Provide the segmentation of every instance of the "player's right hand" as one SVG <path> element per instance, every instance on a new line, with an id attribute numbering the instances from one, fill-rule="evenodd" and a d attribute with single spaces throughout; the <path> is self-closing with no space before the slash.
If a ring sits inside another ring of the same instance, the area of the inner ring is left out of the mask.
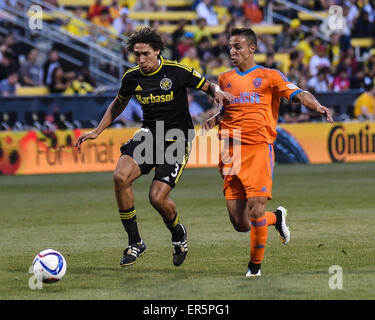
<path id="1" fill-rule="evenodd" d="M 94 130 L 82 134 L 77 140 L 76 144 L 75 145 L 76 148 L 80 149 L 81 144 L 85 141 L 88 140 L 92 140 L 97 138 L 98 137 L 98 133 Z"/>

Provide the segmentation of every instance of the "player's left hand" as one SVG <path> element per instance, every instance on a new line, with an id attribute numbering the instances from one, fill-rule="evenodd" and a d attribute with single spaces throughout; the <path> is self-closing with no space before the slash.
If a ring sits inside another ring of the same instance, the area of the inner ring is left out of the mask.
<path id="1" fill-rule="evenodd" d="M 320 105 L 317 109 L 317 112 L 323 115 L 325 115 L 328 122 L 333 123 L 334 121 L 332 115 L 332 113 L 330 109 L 324 106 Z"/>

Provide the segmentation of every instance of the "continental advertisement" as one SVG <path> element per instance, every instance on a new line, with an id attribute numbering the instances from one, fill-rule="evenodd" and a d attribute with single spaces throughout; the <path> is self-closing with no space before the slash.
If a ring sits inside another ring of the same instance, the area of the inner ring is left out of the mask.
<path id="1" fill-rule="evenodd" d="M 97 139 L 85 142 L 79 151 L 74 147 L 75 141 L 84 131 L 80 129 L 42 132 L 37 131 L 19 132 L 4 131 L 0 133 L 0 174 L 8 174 L 12 175 L 87 172 L 113 171 L 120 156 L 120 147 L 133 137 L 138 128 L 127 128 L 117 129 L 108 128 Z M 351 123 L 336 123 L 332 124 L 324 123 L 281 124 L 278 128 L 278 137 L 274 145 L 276 161 L 280 163 L 321 163 L 342 162 L 375 161 L 375 122 L 355 122 Z M 203 137 L 200 132 L 200 128 L 196 127 L 196 135 L 192 144 L 192 149 L 187 167 L 216 167 L 219 160 L 219 143 L 216 130 L 212 130 Z"/>

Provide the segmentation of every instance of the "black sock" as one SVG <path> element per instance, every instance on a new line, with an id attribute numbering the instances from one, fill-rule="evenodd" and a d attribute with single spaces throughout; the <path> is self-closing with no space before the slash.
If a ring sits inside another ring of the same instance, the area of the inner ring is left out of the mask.
<path id="1" fill-rule="evenodd" d="M 184 233 L 183 229 L 179 223 L 179 217 L 177 213 L 176 216 L 171 220 L 173 221 L 168 221 L 164 220 L 164 222 L 170 231 L 172 235 L 172 241 L 176 242 L 179 241 L 183 240 L 184 234 Z"/>
<path id="2" fill-rule="evenodd" d="M 131 244 L 141 242 L 141 239 L 138 230 L 136 218 L 136 211 L 134 207 L 131 208 L 127 210 L 119 210 L 119 213 L 121 221 L 128 235 L 129 244 Z"/>

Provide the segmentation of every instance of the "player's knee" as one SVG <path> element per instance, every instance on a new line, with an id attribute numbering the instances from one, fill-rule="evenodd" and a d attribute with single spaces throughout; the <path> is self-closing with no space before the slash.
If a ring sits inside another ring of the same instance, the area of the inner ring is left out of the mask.
<path id="1" fill-rule="evenodd" d="M 164 198 L 161 193 L 160 193 L 156 190 L 151 190 L 149 194 L 149 200 L 151 204 L 153 207 L 157 208 L 161 207 L 163 202 L 164 202 Z"/>
<path id="2" fill-rule="evenodd" d="M 127 187 L 131 184 L 129 179 L 130 177 L 128 174 L 117 171 L 116 170 L 113 174 L 113 178 L 114 182 L 116 188 L 122 188 Z"/>
<path id="3" fill-rule="evenodd" d="M 265 214 L 265 200 L 262 198 L 254 198 L 250 203 L 249 201 L 247 208 L 249 217 L 254 219 L 258 219 L 264 216 Z"/>
<path id="4" fill-rule="evenodd" d="M 247 219 L 240 219 L 237 217 L 231 216 L 230 219 L 232 224 L 234 228 L 237 232 L 248 232 L 250 229 L 250 221 Z"/>
<path id="5" fill-rule="evenodd" d="M 251 208 L 249 212 L 249 217 L 254 219 L 258 219 L 264 216 L 265 214 L 265 207 L 261 205 L 256 205 L 252 207 Z"/>

